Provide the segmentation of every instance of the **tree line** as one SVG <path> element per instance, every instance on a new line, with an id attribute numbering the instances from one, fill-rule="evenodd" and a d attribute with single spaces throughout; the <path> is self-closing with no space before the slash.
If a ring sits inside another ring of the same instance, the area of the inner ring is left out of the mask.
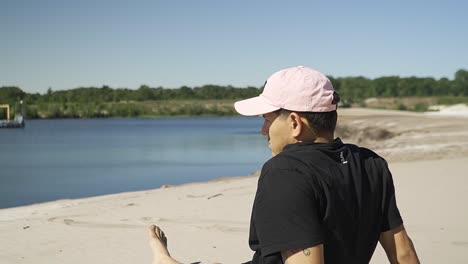
<path id="1" fill-rule="evenodd" d="M 25 101 L 26 113 L 28 118 L 52 117 L 98 117 L 121 116 L 128 117 L 150 115 L 201 115 L 205 114 L 216 115 L 230 115 L 236 113 L 226 105 L 234 101 L 255 96 L 261 93 L 263 88 L 251 87 L 242 88 L 230 86 L 206 85 L 199 87 L 189 87 L 185 86 L 174 89 L 168 89 L 161 87 L 150 87 L 142 84 L 137 90 L 123 88 L 115 89 L 105 85 L 101 87 L 82 87 L 74 89 L 53 91 L 50 87 L 45 94 L 35 93 L 26 93 L 18 87 L 5 86 L 0 88 L 0 104 L 10 104 L 15 112 L 19 112 L 19 100 Z M 345 105 L 349 105 L 361 102 L 367 98 L 436 96 L 443 97 L 468 97 L 468 70 L 459 69 L 455 74 L 453 79 L 443 78 L 437 79 L 431 78 L 390 76 L 371 79 L 362 76 L 354 77 L 343 77 L 335 78 L 329 75 L 330 79 Z M 0 119 L 2 114 L 0 110 Z"/>
<path id="2" fill-rule="evenodd" d="M 351 101 L 357 101 L 373 97 L 411 97 L 434 96 L 468 96 L 468 71 L 461 69 L 456 72 L 453 80 L 446 78 L 435 79 L 430 77 L 423 78 L 415 77 L 408 77 L 402 78 L 398 76 L 390 76 L 371 79 L 363 77 L 348 77 L 335 79 L 330 77 L 335 89 L 340 93 L 341 97 Z"/>

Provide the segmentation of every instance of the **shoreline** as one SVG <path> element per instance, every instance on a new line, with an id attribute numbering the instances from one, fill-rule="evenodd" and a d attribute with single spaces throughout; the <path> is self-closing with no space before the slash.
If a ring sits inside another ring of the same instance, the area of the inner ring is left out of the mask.
<path id="1" fill-rule="evenodd" d="M 362 112 L 362 110 L 369 112 L 373 112 L 388 115 L 394 114 L 401 115 L 410 114 L 435 116 L 458 117 L 468 117 L 468 104 L 462 103 L 454 104 L 433 105 L 429 106 L 427 111 L 407 110 L 400 110 L 393 108 L 365 107 L 347 107 L 339 108 L 339 115 L 341 111 L 349 112 Z M 68 116 L 56 117 L 43 117 L 39 116 L 26 119 L 29 120 L 56 120 L 91 119 L 142 119 L 165 118 L 189 118 L 224 117 L 243 117 L 235 112 L 220 112 L 218 113 L 208 113 L 192 115 L 184 114 L 158 114 L 152 115 L 148 114 L 144 115 L 128 116 L 105 116 L 83 117 Z M 227 103 L 233 103 L 236 102 L 232 100 Z M 220 103 L 226 103 L 223 101 Z M 215 102 L 210 102 L 211 103 L 217 103 Z"/>
<path id="2" fill-rule="evenodd" d="M 336 136 L 341 138 L 346 143 L 352 143 L 371 149 L 384 158 L 390 163 L 395 162 L 410 162 L 422 160 L 455 159 L 464 156 L 468 156 L 468 122 L 466 117 L 459 115 L 448 116 L 441 114 L 405 112 L 396 110 L 386 110 L 358 108 L 339 109 L 338 125 Z M 215 181 L 226 177 L 218 177 L 213 179 Z M 227 178 L 236 177 L 246 177 L 244 176 L 230 176 Z M 15 206 L 0 209 L 14 208 Z M 454 112 L 449 109 L 448 113 Z"/>
<path id="3" fill-rule="evenodd" d="M 30 204 L 16 206 L 3 208 L 0 208 L 0 214 L 2 210 L 14 209 L 17 208 L 46 204 L 64 201 L 84 200 L 89 199 L 110 196 L 131 193 L 135 193 L 155 190 L 162 189 L 168 189 L 177 187 L 194 185 L 198 184 L 216 182 L 226 181 L 226 182 L 230 181 L 234 181 L 240 179 L 256 177 L 260 176 L 260 170 L 258 171 L 247 175 L 241 176 L 223 176 L 203 181 L 197 181 L 178 184 L 162 184 L 159 188 L 141 189 L 143 190 L 125 191 L 119 192 L 99 195 L 76 198 L 66 198 L 47 201 L 34 203 Z"/>
<path id="4" fill-rule="evenodd" d="M 34 206 L 41 206 L 48 207 L 47 205 L 51 204 L 60 203 L 70 203 L 84 201 L 91 199 L 110 198 L 114 196 L 137 194 L 143 192 L 153 191 L 161 189 L 169 189 L 183 187 L 189 187 L 194 185 L 214 183 L 221 182 L 227 182 L 251 178 L 258 178 L 260 174 L 261 170 L 255 172 L 247 175 L 239 176 L 222 176 L 214 178 L 209 180 L 189 182 L 185 183 L 177 184 L 163 184 L 157 188 L 152 188 L 139 190 L 127 191 L 90 196 L 75 198 L 65 198 L 53 200 L 22 205 L 4 208 L 0 208 L 0 213 L 5 210 L 24 208 Z M 433 161 L 437 161 L 440 159 L 426 160 L 418 159 L 420 160 L 399 160 L 395 162 L 389 162 L 389 167 L 393 163 L 401 164 L 417 162 L 418 161 L 425 161 L 429 162 Z M 452 156 L 444 159 L 445 160 L 458 160 L 461 158 Z M 2 220 L 0 217 L 0 221 Z"/>

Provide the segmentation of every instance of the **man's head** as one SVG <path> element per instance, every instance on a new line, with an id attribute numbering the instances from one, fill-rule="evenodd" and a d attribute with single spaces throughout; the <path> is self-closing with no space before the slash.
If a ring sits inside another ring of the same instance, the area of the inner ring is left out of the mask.
<path id="1" fill-rule="evenodd" d="M 332 140 L 337 118 L 336 110 L 339 98 L 328 78 L 320 72 L 303 66 L 299 66 L 282 70 L 275 73 L 269 77 L 265 84 L 264 91 L 260 96 L 241 101 L 235 103 L 235 108 L 240 114 L 250 116 L 261 115 L 266 119 L 262 128 L 262 134 L 269 137 L 269 146 L 272 152 L 273 156 L 279 153 L 288 144 L 304 141 L 320 142 Z"/>

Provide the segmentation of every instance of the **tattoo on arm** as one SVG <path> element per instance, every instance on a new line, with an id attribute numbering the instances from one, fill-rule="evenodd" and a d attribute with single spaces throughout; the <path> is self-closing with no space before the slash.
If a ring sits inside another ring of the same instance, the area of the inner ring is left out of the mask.
<path id="1" fill-rule="evenodd" d="M 289 250 L 285 252 L 285 254 L 282 253 L 283 260 L 285 264 L 291 264 L 289 257 L 302 251 L 302 252 L 304 255 L 304 256 L 308 257 L 312 254 L 311 253 L 310 249 L 296 249 L 294 250 Z"/>

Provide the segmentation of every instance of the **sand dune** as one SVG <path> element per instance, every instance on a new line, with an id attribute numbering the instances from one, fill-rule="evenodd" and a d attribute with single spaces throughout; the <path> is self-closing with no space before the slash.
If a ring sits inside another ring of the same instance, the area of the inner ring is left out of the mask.
<path id="1" fill-rule="evenodd" d="M 64 200 L 22 207 L 0 210 L 0 263 L 152 263 L 146 235 L 146 227 L 152 223 L 160 225 L 166 232 L 171 253 L 185 263 L 204 262 L 238 263 L 249 260 L 252 255 L 247 242 L 251 207 L 255 192 L 257 176 L 226 178 L 204 183 L 189 184 L 145 191 L 124 193 L 76 200 Z M 464 118 L 386 111 L 355 109 L 340 110 L 340 132 L 344 140 L 359 143 L 373 148 L 388 158 L 394 176 L 398 203 L 406 225 L 414 241 L 422 263 L 468 263 L 468 211 L 465 203 L 468 199 L 468 119 Z M 386 263 L 386 258 L 379 246 L 371 263 Z"/>
<path id="2" fill-rule="evenodd" d="M 371 148 L 391 162 L 399 161 L 455 158 L 468 157 L 468 116 L 458 115 L 449 116 L 445 115 L 435 115 L 424 113 L 418 113 L 384 110 L 354 109 L 343 109 L 339 111 L 339 119 L 337 135 L 342 137 L 344 141 L 354 143 Z"/>

